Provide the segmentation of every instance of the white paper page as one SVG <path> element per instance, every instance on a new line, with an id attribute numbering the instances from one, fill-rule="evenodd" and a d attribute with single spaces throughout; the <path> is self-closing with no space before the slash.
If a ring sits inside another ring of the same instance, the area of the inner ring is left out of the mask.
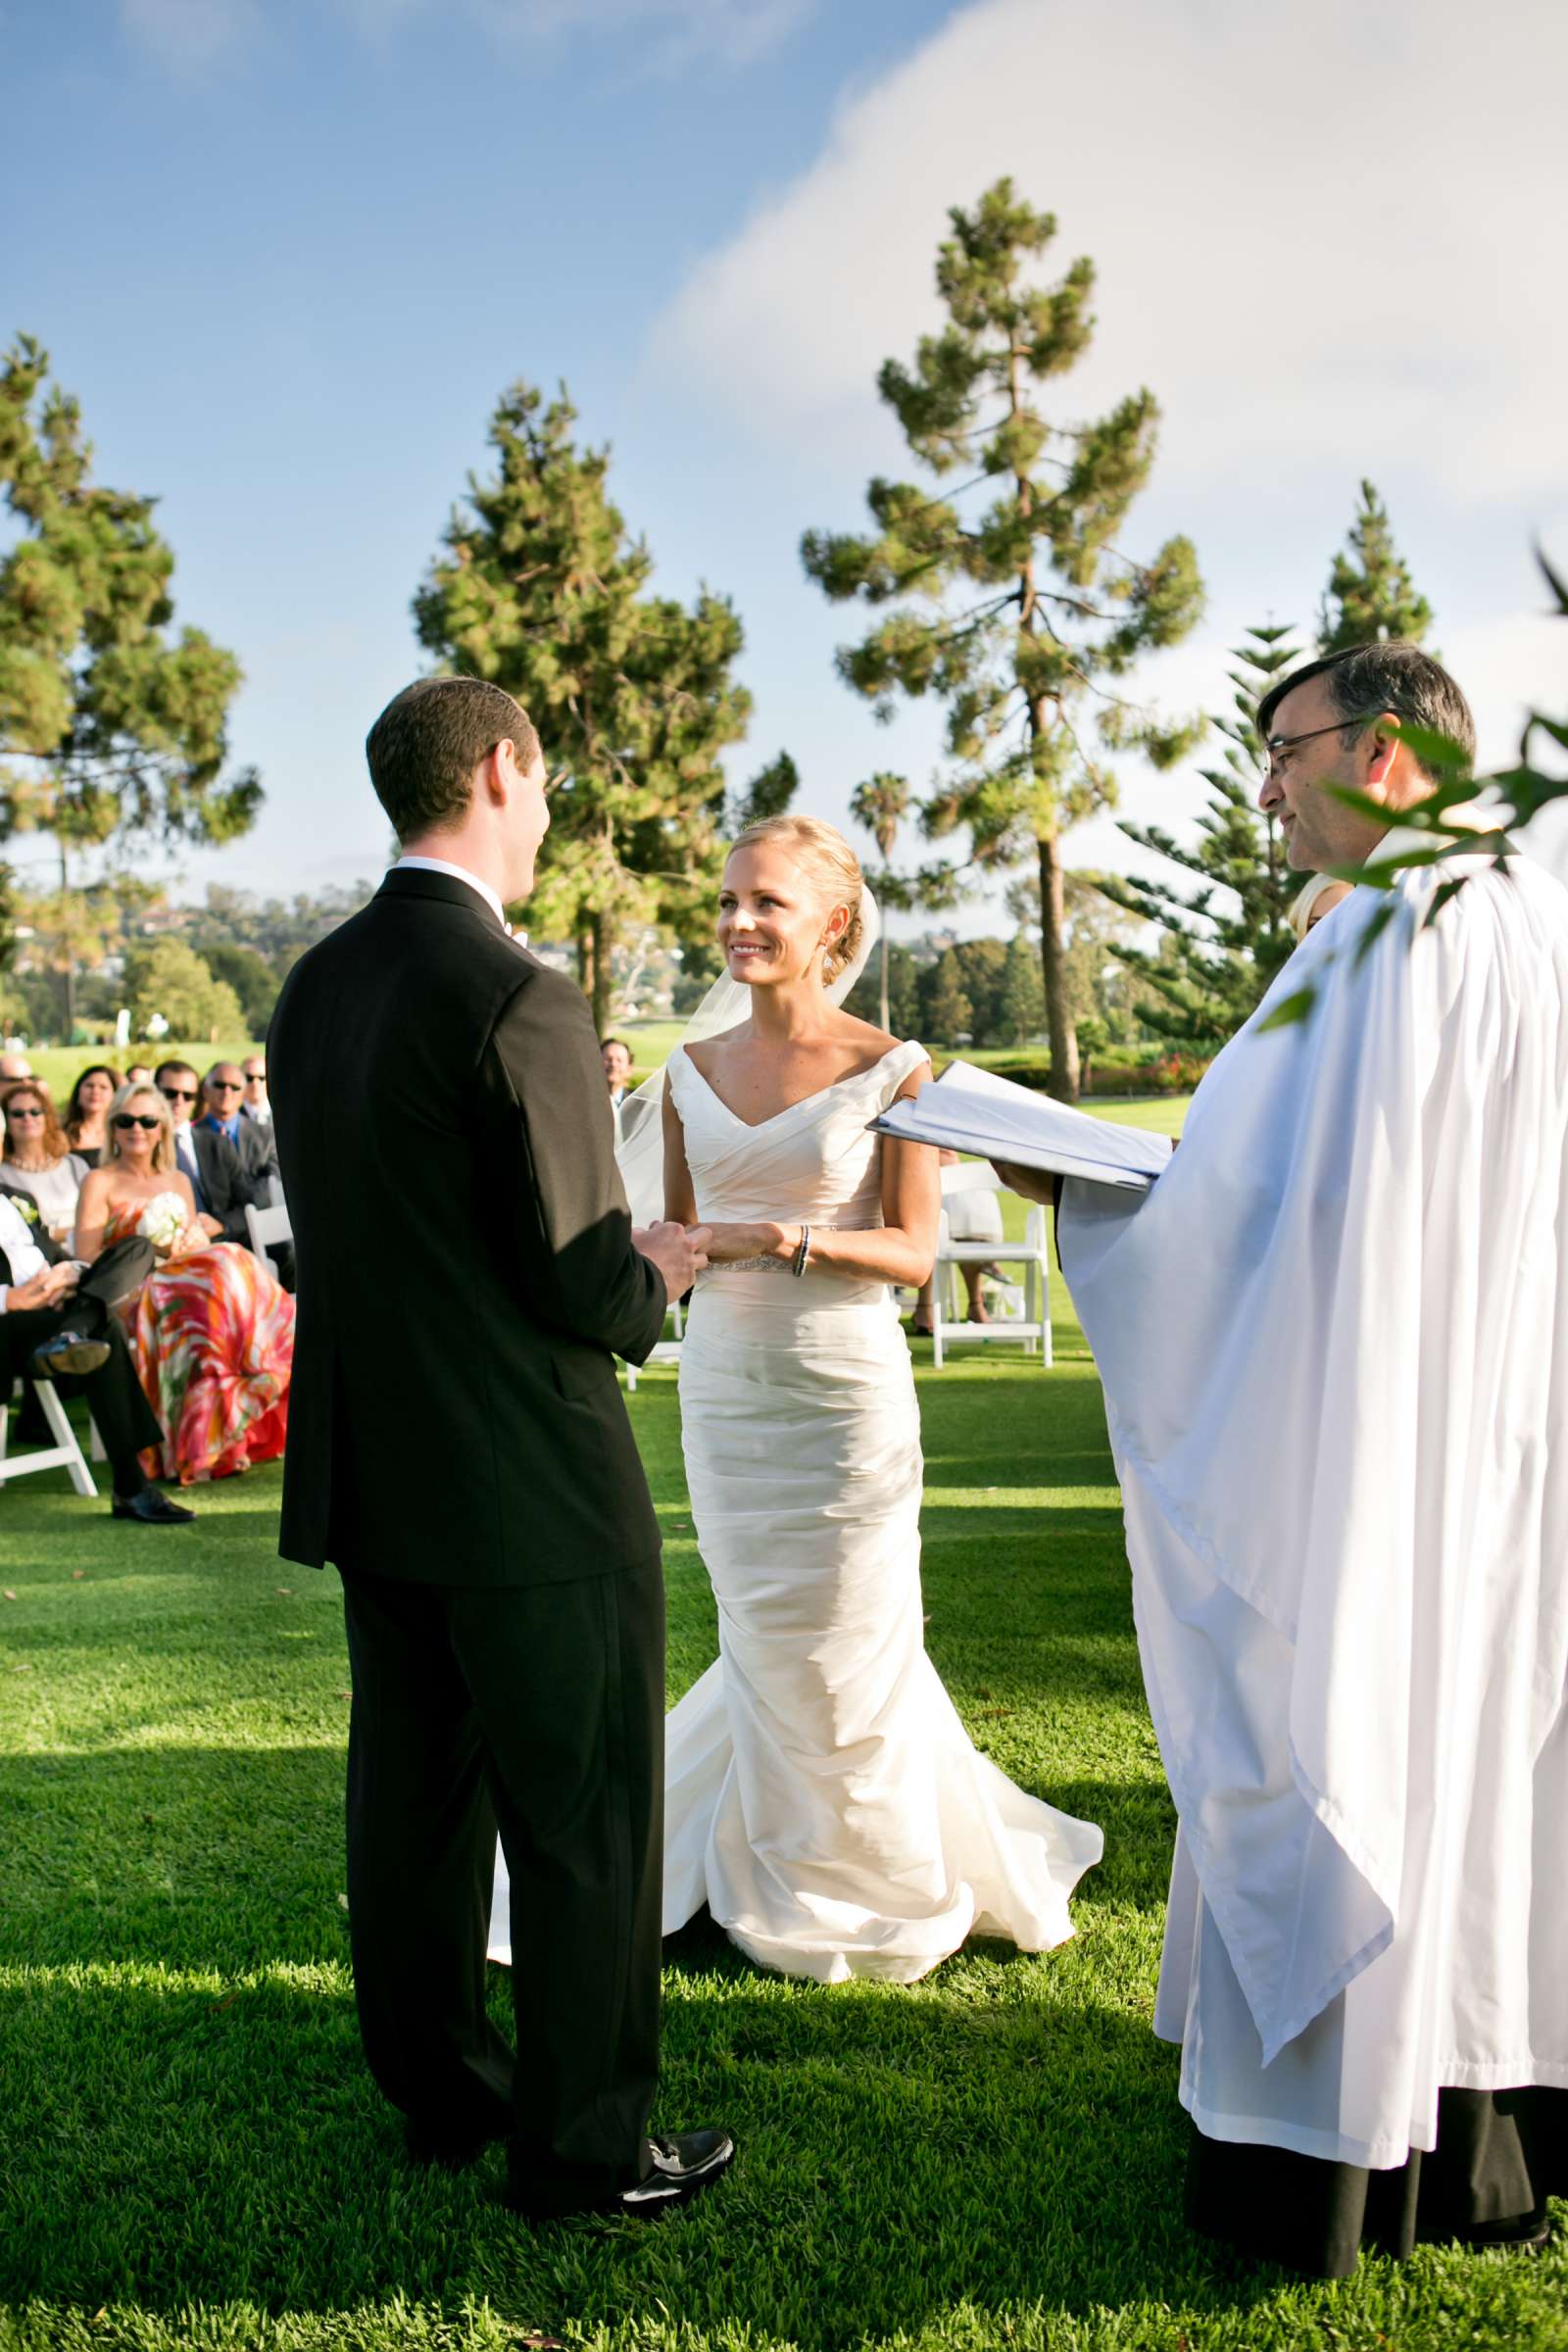
<path id="1" fill-rule="evenodd" d="M 1126 1189 L 1146 1189 L 1169 1163 L 1171 1139 L 1102 1121 L 976 1066 L 956 1060 L 938 1082 L 912 1099 L 898 1100 L 875 1124 L 882 1132 Z"/>

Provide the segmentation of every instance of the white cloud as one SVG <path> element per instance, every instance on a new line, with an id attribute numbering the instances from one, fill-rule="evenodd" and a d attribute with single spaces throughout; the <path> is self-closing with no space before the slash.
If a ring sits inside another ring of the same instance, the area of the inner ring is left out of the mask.
<path id="1" fill-rule="evenodd" d="M 1173 527 L 1193 532 L 1213 595 L 1201 635 L 1152 662 L 1135 685 L 1169 710 L 1228 708 L 1227 650 L 1247 622 L 1279 616 L 1305 633 L 1363 473 L 1390 494 L 1396 532 L 1438 613 L 1436 640 L 1473 700 L 1487 764 L 1511 760 L 1526 706 L 1562 710 L 1568 628 L 1532 610 L 1531 528 L 1561 549 L 1568 520 L 1568 322 L 1560 246 L 1568 189 L 1559 97 L 1568 75 L 1568 11 L 1556 0 L 1503 0 L 1484 30 L 1467 0 L 1322 0 L 1306 15 L 1247 0 L 1125 0 L 1098 10 L 1055 0 L 973 0 L 903 63 L 843 105 L 815 162 L 699 261 L 654 329 L 643 361 L 649 393 L 702 406 L 708 432 L 805 502 L 801 521 L 855 527 L 854 483 L 874 467 L 912 466 L 874 391 L 877 368 L 938 322 L 932 268 L 951 203 L 969 203 L 1004 171 L 1060 224 L 1048 270 L 1087 252 L 1098 266 L 1096 345 L 1084 364 L 1044 397 L 1056 416 L 1090 416 L 1146 382 L 1165 410 L 1161 448 L 1138 548 Z M 1124 814 L 1185 830 L 1205 789 L 1191 770 L 1163 779 L 1122 761 Z M 1128 866 L 1140 856 L 1104 817 L 1071 834 L 1073 863 Z M 1531 837 L 1558 863 L 1568 858 L 1568 818 Z"/>
<path id="2" fill-rule="evenodd" d="M 241 50 L 260 25 L 258 0 L 121 0 L 122 24 L 129 35 L 169 70 L 179 76 L 198 76 Z"/>
<path id="3" fill-rule="evenodd" d="M 1053 262 L 1087 251 L 1099 266 L 1097 346 L 1060 393 L 1077 414 L 1148 381 L 1166 409 L 1160 474 L 1168 485 L 1247 475 L 1266 499 L 1310 496 L 1308 478 L 1324 459 L 1348 475 L 1415 456 L 1457 502 L 1508 493 L 1537 501 L 1568 474 L 1560 394 L 1568 364 L 1561 251 L 1568 174 L 1559 100 L 1568 73 L 1568 12 L 1555 0 L 1507 0 L 1483 24 L 1465 0 L 1323 0 L 1305 15 L 1246 0 L 1133 0 L 1090 10 L 1058 0 L 977 0 L 879 83 L 845 106 L 818 162 L 701 263 L 655 330 L 650 361 L 657 373 L 693 383 L 762 441 L 864 441 L 876 368 L 936 318 L 931 267 L 950 202 L 968 202 L 1004 170 L 1061 223 Z"/>

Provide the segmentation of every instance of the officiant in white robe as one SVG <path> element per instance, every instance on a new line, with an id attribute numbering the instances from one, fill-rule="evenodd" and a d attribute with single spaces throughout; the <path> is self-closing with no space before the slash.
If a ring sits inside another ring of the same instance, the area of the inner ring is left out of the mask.
<path id="1" fill-rule="evenodd" d="M 1187 2192 L 1193 2226 L 1315 2276 L 1345 2276 L 1363 2243 L 1402 2255 L 1420 2238 L 1535 2247 L 1568 2173 L 1568 893 L 1525 858 L 1492 852 L 1405 873 L 1392 922 L 1364 943 L 1386 894 L 1361 886 L 1316 927 L 1200 1086 L 1170 1167 L 1141 1200 L 1068 1181 L 1057 1221 L 1061 1262 L 1101 1372 L 1124 1502 L 1138 1635 L 1152 1712 L 1180 1820 L 1154 2031 L 1183 2046 L 1180 2096 L 1196 2127 Z M 1387 718 L 1469 740 L 1470 714 L 1454 683 L 1414 647 L 1375 646 L 1295 672 L 1260 707 L 1272 761 L 1265 795 L 1303 872 L 1387 853 L 1433 782 Z M 1327 784 L 1352 785 L 1388 807 L 1386 827 L 1329 798 Z M 1269 1012 L 1310 988 L 1310 1017 L 1270 1031 Z"/>

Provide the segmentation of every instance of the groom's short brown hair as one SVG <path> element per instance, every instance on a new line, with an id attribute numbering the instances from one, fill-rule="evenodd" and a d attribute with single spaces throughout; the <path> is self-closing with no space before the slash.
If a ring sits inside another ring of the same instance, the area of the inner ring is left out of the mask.
<path id="1" fill-rule="evenodd" d="M 486 680 L 457 676 L 439 676 L 416 681 L 393 698 L 370 728 L 365 747 L 373 789 L 400 842 L 462 819 L 470 804 L 474 768 L 500 741 L 513 741 L 519 766 L 526 771 L 539 756 L 540 746 L 534 725 L 510 693 Z"/>

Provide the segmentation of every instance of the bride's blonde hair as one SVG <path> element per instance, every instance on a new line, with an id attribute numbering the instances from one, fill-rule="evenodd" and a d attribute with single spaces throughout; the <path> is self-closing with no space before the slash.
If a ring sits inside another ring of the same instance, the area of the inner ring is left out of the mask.
<path id="1" fill-rule="evenodd" d="M 856 960 L 862 935 L 861 901 L 864 877 L 854 848 L 830 822 L 808 815 L 784 814 L 760 820 L 745 828 L 731 845 L 730 854 L 760 843 L 774 843 L 784 849 L 825 899 L 828 909 L 847 904 L 850 913 L 846 929 L 823 956 L 823 984 L 830 985 Z"/>

